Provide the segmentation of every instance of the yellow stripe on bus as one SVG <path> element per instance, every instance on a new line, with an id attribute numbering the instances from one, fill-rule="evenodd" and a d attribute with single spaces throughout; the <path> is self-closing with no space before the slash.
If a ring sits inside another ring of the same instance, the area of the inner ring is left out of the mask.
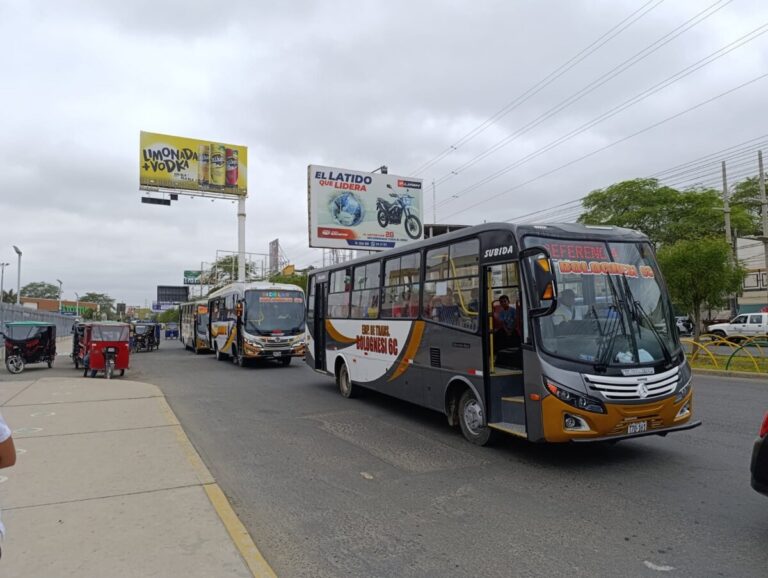
<path id="1" fill-rule="evenodd" d="M 344 343 L 349 344 L 356 343 L 356 339 L 345 336 L 338 331 L 332 324 L 330 320 L 325 320 L 325 326 L 327 334 L 334 340 L 340 343 Z"/>
<path id="2" fill-rule="evenodd" d="M 388 381 L 392 381 L 404 373 L 410 364 L 409 360 L 413 359 L 421 343 L 425 326 L 425 321 L 415 321 L 413 327 L 411 335 L 403 354 L 395 370 L 388 380 Z"/>

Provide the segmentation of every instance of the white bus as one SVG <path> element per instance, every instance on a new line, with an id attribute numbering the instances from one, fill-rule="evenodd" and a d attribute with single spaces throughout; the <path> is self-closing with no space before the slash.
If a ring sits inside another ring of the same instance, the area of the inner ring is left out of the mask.
<path id="1" fill-rule="evenodd" d="M 289 365 L 293 357 L 303 357 L 305 349 L 305 303 L 303 289 L 294 285 L 265 282 L 237 283 L 227 285 L 208 296 L 210 346 L 218 359 L 231 358 L 236 365 L 243 366 L 253 359 L 275 359 L 285 366 Z"/>
<path id="2" fill-rule="evenodd" d="M 500 223 L 479 225 L 311 272 L 308 279 L 308 364 L 317 371 L 335 377 L 341 394 L 348 398 L 359 388 L 368 388 L 446 413 L 450 424 L 459 426 L 468 440 L 481 446 L 498 431 L 538 442 L 616 440 L 648 435 L 662 435 L 699 426 L 693 415 L 691 371 L 677 333 L 671 302 L 648 237 L 627 229 L 566 224 L 518 226 Z"/>
<path id="3" fill-rule="evenodd" d="M 209 322 L 208 309 L 208 304 L 206 300 L 197 300 L 197 301 L 185 303 L 180 306 L 180 339 L 185 348 L 193 351 L 197 354 L 204 352 L 210 351 L 210 341 L 208 331 Z"/>

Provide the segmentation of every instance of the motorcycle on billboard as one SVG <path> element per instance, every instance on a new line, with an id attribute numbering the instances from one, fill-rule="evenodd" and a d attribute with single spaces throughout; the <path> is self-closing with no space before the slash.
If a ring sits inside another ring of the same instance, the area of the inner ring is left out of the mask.
<path id="1" fill-rule="evenodd" d="M 423 226 L 421 218 L 422 202 L 422 180 L 393 175 L 370 173 L 310 165 L 308 177 L 309 185 L 309 203 L 310 247 L 379 250 L 393 248 L 423 238 Z"/>

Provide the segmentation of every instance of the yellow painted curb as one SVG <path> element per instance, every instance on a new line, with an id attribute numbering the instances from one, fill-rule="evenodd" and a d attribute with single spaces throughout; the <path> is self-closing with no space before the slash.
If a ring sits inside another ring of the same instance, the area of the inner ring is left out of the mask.
<path id="1" fill-rule="evenodd" d="M 217 483 L 204 485 L 204 489 L 222 521 L 234 543 L 248 566 L 254 577 L 265 578 L 276 578 L 276 575 L 256 546 L 247 530 L 237 516 L 223 492 Z"/>
<path id="2" fill-rule="evenodd" d="M 262 555 L 245 527 L 239 519 L 225 495 L 212 476 L 181 426 L 177 417 L 164 397 L 158 397 L 161 409 L 170 424 L 175 426 L 177 438 L 203 487 L 209 499 L 239 552 L 252 574 L 256 578 L 276 578 L 276 574 Z"/>

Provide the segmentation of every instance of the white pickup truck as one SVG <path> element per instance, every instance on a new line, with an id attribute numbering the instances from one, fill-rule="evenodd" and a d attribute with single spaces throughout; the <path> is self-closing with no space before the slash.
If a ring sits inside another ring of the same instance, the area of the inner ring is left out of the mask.
<path id="1" fill-rule="evenodd" d="M 728 323 L 722 323 L 710 325 L 707 332 L 722 337 L 743 337 L 764 336 L 768 335 L 768 312 L 756 313 L 740 314 Z"/>

